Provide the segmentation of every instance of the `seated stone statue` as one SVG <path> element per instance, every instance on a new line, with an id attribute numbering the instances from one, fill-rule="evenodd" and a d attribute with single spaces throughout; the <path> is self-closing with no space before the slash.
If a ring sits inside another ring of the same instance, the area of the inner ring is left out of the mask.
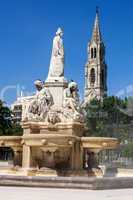
<path id="1" fill-rule="evenodd" d="M 40 119 L 44 120 L 45 119 L 50 108 L 53 104 L 53 98 L 49 90 L 45 87 L 43 82 L 40 80 L 36 80 L 35 83 L 34 83 L 37 89 L 37 91 L 34 99 L 30 102 L 28 110 L 28 114 L 27 116 L 29 120 L 34 119 Z"/>
<path id="2" fill-rule="evenodd" d="M 71 81 L 68 85 L 68 87 L 69 88 L 65 89 L 64 94 L 64 107 L 67 107 L 73 110 L 73 112 L 78 112 L 79 102 L 78 87 L 76 82 Z"/>
<path id="3" fill-rule="evenodd" d="M 79 102 L 78 86 L 76 82 L 72 81 L 68 84 L 68 89 L 67 87 L 64 91 L 64 101 L 63 105 L 64 109 L 64 113 L 63 111 L 65 118 L 66 118 L 70 120 L 79 121 L 83 121 L 83 116 L 81 112 L 80 101 Z"/>

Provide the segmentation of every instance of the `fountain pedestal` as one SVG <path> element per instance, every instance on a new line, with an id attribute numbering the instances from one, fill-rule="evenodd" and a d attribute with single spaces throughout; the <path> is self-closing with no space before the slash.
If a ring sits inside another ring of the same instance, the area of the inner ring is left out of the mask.
<path id="1" fill-rule="evenodd" d="M 81 136 L 83 135 L 84 129 L 84 124 L 76 122 L 70 123 L 58 123 L 54 125 L 42 122 L 26 122 L 22 124 L 24 130 L 23 141 L 22 139 L 23 149 L 23 154 L 22 165 L 23 169 L 27 169 L 28 171 L 31 167 L 31 169 L 36 168 L 44 169 L 45 168 L 53 170 L 53 169 L 58 171 L 63 170 L 81 170 L 83 167 L 83 153 L 81 143 Z"/>

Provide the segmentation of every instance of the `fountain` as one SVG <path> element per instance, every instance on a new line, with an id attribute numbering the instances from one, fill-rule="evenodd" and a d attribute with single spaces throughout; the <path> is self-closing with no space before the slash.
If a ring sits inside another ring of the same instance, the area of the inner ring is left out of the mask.
<path id="1" fill-rule="evenodd" d="M 36 94 L 33 99 L 23 106 L 23 112 L 22 124 L 23 132 L 23 136 L 10 136 L 0 137 L 0 147 L 11 147 L 14 152 L 14 166 L 10 169 L 1 172 L 9 174 L 23 175 L 46 176 L 84 176 L 88 175 L 88 171 L 84 169 L 85 156 L 85 152 L 89 151 L 94 155 L 104 149 L 113 149 L 118 147 L 118 140 L 114 138 L 84 137 L 85 127 L 85 115 L 79 99 L 78 88 L 77 83 L 73 81 L 69 82 L 64 78 L 64 51 L 62 38 L 63 32 L 60 28 L 56 31 L 56 35 L 53 40 L 53 47 L 48 76 L 45 82 L 38 80 L 35 81 L 35 85 L 37 90 Z"/>

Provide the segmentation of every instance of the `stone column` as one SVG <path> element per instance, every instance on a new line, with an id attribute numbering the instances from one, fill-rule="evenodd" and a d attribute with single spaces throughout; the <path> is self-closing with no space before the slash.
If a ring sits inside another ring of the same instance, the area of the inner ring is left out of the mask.
<path id="1" fill-rule="evenodd" d="M 75 146 L 74 144 L 71 148 L 71 156 L 70 165 L 70 169 L 73 170 L 75 169 Z"/>
<path id="2" fill-rule="evenodd" d="M 22 166 L 22 147 L 12 147 L 14 154 L 14 166 Z"/>
<path id="3" fill-rule="evenodd" d="M 61 107 L 63 106 L 63 102 L 64 88 L 66 88 L 68 83 L 67 82 L 64 78 L 61 80 L 57 78 L 56 77 L 54 81 L 54 79 L 50 81 L 47 80 L 45 83 L 45 87 L 47 87 L 52 95 L 53 97 L 54 105 L 58 106 L 56 107 Z"/>
<path id="4" fill-rule="evenodd" d="M 82 146 L 81 145 L 80 143 L 80 151 L 79 149 L 80 153 L 79 151 L 80 161 L 80 167 L 79 165 L 81 171 L 82 169 L 83 171 L 84 165 L 84 151 Z"/>
<path id="5" fill-rule="evenodd" d="M 22 166 L 24 169 L 29 169 L 31 166 L 31 147 L 24 144 L 23 147 L 23 153 Z"/>
<path id="6" fill-rule="evenodd" d="M 71 170 L 82 170 L 83 168 L 83 150 L 80 145 L 80 142 L 77 142 L 73 144 L 71 154 Z"/>
<path id="7" fill-rule="evenodd" d="M 77 142 L 75 145 L 75 156 L 74 154 L 75 160 L 75 170 L 82 170 L 83 168 L 83 150 L 80 144 L 80 142 Z"/>

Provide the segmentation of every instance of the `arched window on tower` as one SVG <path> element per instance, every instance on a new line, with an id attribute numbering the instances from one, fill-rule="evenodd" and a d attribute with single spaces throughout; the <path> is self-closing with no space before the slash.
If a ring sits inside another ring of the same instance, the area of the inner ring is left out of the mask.
<path id="1" fill-rule="evenodd" d="M 94 84 L 95 82 L 95 69 L 93 67 L 90 72 L 90 80 L 91 84 Z"/>
<path id="2" fill-rule="evenodd" d="M 94 48 L 94 58 L 98 57 L 97 56 L 97 50 L 98 49 Z"/>
<path id="3" fill-rule="evenodd" d="M 102 69 L 101 75 L 101 79 L 102 87 L 104 87 L 104 78 L 105 78 L 104 74 L 104 70 Z"/>
<path id="4" fill-rule="evenodd" d="M 92 59 L 94 55 L 93 52 L 93 48 L 91 48 L 91 57 Z"/>
<path id="5" fill-rule="evenodd" d="M 104 58 L 104 49 L 100 48 L 100 53 L 99 51 L 100 55 L 100 60 L 102 61 Z"/>

